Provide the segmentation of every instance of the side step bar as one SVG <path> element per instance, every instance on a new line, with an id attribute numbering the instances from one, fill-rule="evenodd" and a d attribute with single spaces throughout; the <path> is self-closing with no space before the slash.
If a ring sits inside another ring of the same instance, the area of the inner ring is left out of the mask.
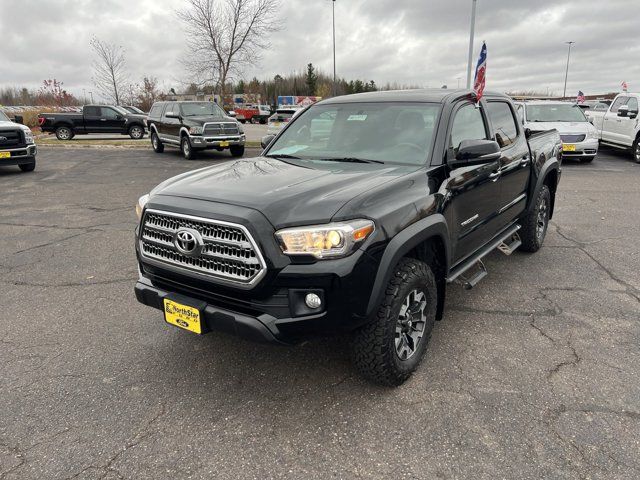
<path id="1" fill-rule="evenodd" d="M 455 281 L 460 281 L 466 289 L 470 289 L 474 286 L 487 275 L 487 271 L 481 260 L 487 255 L 498 247 L 504 253 L 509 255 L 522 244 L 517 232 L 521 227 L 516 223 L 500 234 L 470 257 L 452 269 L 446 279 L 447 283 L 451 283 Z M 477 269 L 469 278 L 462 276 L 474 267 Z"/>

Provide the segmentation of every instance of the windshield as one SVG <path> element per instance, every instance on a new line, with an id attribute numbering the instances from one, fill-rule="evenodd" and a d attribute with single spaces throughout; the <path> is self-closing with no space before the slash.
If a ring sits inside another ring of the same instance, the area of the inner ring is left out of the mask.
<path id="1" fill-rule="evenodd" d="M 354 161 L 358 160 L 398 164 L 423 165 L 428 159 L 440 108 L 440 104 L 418 103 L 346 103 L 330 105 L 317 105 L 297 116 L 291 124 L 274 143 L 268 152 L 268 156 L 283 156 L 314 160 Z"/>
<path id="2" fill-rule="evenodd" d="M 2 111 L 0 111 L 0 121 L 10 121 L 10 120 L 6 114 Z"/>
<path id="3" fill-rule="evenodd" d="M 137 114 L 144 114 L 144 112 L 138 108 L 134 106 L 129 106 L 125 107 L 129 112 Z"/>
<path id="4" fill-rule="evenodd" d="M 130 112 L 124 108 L 119 106 L 112 106 L 113 110 L 114 109 L 118 112 L 123 115 L 128 115 L 132 112 Z"/>
<path id="5" fill-rule="evenodd" d="M 574 104 L 551 104 L 549 105 L 527 105 L 526 110 L 527 120 L 530 122 L 588 122 L 581 108 Z"/>
<path id="6" fill-rule="evenodd" d="M 226 116 L 224 111 L 216 104 L 212 102 L 192 102 L 188 103 L 181 103 L 181 108 L 183 117 L 198 116 L 209 116 L 222 117 Z"/>

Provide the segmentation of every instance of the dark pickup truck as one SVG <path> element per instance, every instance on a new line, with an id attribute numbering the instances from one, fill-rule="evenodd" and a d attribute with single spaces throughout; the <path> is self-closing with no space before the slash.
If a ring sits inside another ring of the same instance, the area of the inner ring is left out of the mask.
<path id="1" fill-rule="evenodd" d="M 487 274 L 481 259 L 496 248 L 507 255 L 518 249 L 532 253 L 541 248 L 553 210 L 561 171 L 561 140 L 555 129 L 532 136 L 519 123 L 512 101 L 504 95 L 488 93 L 478 102 L 471 91 L 420 90 L 399 92 L 378 92 L 332 98 L 313 105 L 298 116 L 276 137 L 262 139 L 265 149 L 259 158 L 239 160 L 189 172 L 167 180 L 138 200 L 137 255 L 140 275 L 135 290 L 138 301 L 163 311 L 166 322 L 198 334 L 218 329 L 256 340 L 287 343 L 297 342 L 316 334 L 353 333 L 355 364 L 366 377 L 384 385 L 397 385 L 406 380 L 417 367 L 426 350 L 435 321 L 442 319 L 447 282 L 458 282 L 470 289 Z"/>
<path id="2" fill-rule="evenodd" d="M 43 132 L 54 133 L 59 140 L 70 140 L 76 135 L 95 133 L 112 133 L 128 135 L 133 139 L 142 139 L 145 133 L 146 115 L 134 114 L 118 106 L 96 105 L 87 105 L 82 108 L 82 113 L 42 113 L 38 115 L 38 123 Z"/>

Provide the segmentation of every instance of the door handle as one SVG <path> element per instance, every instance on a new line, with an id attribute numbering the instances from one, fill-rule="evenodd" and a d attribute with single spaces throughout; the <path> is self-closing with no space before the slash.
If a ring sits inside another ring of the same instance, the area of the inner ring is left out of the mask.
<path id="1" fill-rule="evenodd" d="M 500 170 L 496 171 L 495 171 L 489 174 L 489 179 L 494 182 L 498 180 L 498 179 L 501 175 L 502 171 Z"/>
<path id="2" fill-rule="evenodd" d="M 525 166 L 527 165 L 529 161 L 529 157 L 525 155 L 526 156 L 523 156 L 520 162 L 520 165 L 524 167 Z"/>
<path id="3" fill-rule="evenodd" d="M 101 118 L 100 121 L 104 121 L 103 122 L 108 120 L 105 118 Z"/>

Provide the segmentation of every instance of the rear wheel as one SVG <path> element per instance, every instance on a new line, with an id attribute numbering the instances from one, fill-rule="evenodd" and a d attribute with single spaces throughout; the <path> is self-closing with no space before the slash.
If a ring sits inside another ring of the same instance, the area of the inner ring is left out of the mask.
<path id="1" fill-rule="evenodd" d="M 62 141 L 71 140 L 73 137 L 73 132 L 70 127 L 62 126 L 57 128 L 56 127 L 55 134 L 57 138 L 57 139 Z"/>
<path id="2" fill-rule="evenodd" d="M 640 163 L 640 136 L 638 137 L 637 137 L 633 144 L 633 152 L 634 160 L 636 163 Z"/>
<path id="3" fill-rule="evenodd" d="M 20 164 L 19 167 L 21 171 L 26 172 L 30 172 L 34 170 L 36 165 L 36 163 L 34 159 L 33 163 L 24 164 Z"/>
<path id="4" fill-rule="evenodd" d="M 538 195 L 535 200 L 534 206 L 530 212 L 523 218 L 520 234 L 522 244 L 521 249 L 528 252 L 535 252 L 540 249 L 544 241 L 548 227 L 551 204 L 551 196 L 550 191 L 547 185 L 543 185 Z"/>
<path id="5" fill-rule="evenodd" d="M 365 377 L 379 384 L 390 386 L 397 386 L 407 380 L 419 365 L 426 351 L 436 317 L 437 289 L 435 278 L 429 266 L 425 262 L 405 257 L 398 264 L 387 286 L 383 301 L 369 323 L 356 332 L 354 342 L 354 354 L 356 366 Z"/>
<path id="6" fill-rule="evenodd" d="M 241 157 L 244 155 L 245 149 L 244 145 L 234 145 L 230 146 L 230 152 L 233 157 Z"/>
<path id="7" fill-rule="evenodd" d="M 160 141 L 159 137 L 155 131 L 152 131 L 151 136 L 151 141 L 153 150 L 157 153 L 162 153 L 164 150 L 164 144 Z"/>
<path id="8" fill-rule="evenodd" d="M 194 159 L 196 155 L 195 151 L 194 150 L 191 145 L 189 138 L 186 135 L 182 137 L 181 142 L 181 151 L 185 159 L 190 160 Z"/>
<path id="9" fill-rule="evenodd" d="M 131 138 L 135 140 L 138 140 L 143 138 L 144 134 L 144 128 L 138 125 L 134 125 L 129 128 L 128 133 Z"/>

